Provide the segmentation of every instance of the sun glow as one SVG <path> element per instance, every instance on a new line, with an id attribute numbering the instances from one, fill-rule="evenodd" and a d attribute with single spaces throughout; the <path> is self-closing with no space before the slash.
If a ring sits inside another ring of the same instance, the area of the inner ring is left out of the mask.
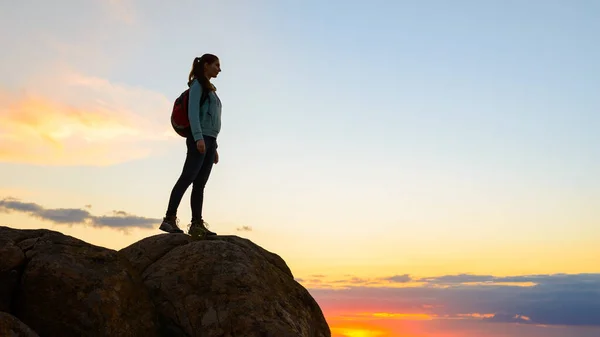
<path id="1" fill-rule="evenodd" d="M 332 328 L 333 336 L 338 337 L 380 337 L 385 336 L 386 332 L 379 330 L 375 330 L 359 328 Z"/>

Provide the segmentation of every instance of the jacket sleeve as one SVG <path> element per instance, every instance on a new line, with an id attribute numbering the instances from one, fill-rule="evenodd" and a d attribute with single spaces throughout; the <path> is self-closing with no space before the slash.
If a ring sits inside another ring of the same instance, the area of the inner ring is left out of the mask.
<path id="1" fill-rule="evenodd" d="M 198 81 L 194 80 L 189 90 L 188 115 L 191 130 L 194 140 L 197 141 L 203 139 L 203 135 L 201 126 L 200 115 L 200 100 L 201 96 L 202 88 Z"/>

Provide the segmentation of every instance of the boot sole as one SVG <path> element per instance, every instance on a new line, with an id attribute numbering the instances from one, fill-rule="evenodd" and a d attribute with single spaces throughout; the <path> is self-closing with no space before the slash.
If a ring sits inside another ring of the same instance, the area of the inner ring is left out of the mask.
<path id="1" fill-rule="evenodd" d="M 172 234 L 183 233 L 183 231 L 181 230 L 168 230 L 161 225 L 159 228 L 161 230 L 168 233 Z"/>

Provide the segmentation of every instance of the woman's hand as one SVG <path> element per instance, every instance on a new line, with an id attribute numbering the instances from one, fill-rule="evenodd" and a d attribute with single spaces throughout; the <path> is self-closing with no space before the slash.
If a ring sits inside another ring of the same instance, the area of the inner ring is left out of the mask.
<path id="1" fill-rule="evenodd" d="M 219 161 L 219 155 L 217 150 L 215 153 L 214 165 L 215 163 L 216 165 Z"/>
<path id="2" fill-rule="evenodd" d="M 197 149 L 200 153 L 204 154 L 206 151 L 205 141 L 202 139 L 201 139 L 196 142 Z"/>

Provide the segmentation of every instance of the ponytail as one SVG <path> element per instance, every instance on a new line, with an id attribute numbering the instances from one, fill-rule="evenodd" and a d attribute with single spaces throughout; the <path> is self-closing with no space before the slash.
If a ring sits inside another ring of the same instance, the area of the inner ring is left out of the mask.
<path id="1" fill-rule="evenodd" d="M 200 57 L 195 57 L 193 61 L 193 65 L 188 77 L 188 86 L 192 86 L 191 85 L 194 79 L 198 80 L 203 90 L 216 91 L 216 89 L 205 75 L 204 72 L 204 65 L 212 63 L 218 60 L 217 56 L 210 54 L 205 54 Z"/>

